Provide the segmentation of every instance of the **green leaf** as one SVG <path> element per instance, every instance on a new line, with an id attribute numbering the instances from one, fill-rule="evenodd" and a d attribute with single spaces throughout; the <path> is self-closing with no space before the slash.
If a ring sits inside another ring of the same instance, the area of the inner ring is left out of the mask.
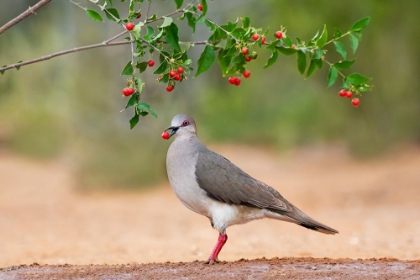
<path id="1" fill-rule="evenodd" d="M 130 0 L 129 9 L 129 14 L 131 14 L 135 12 L 135 0 Z"/>
<path id="2" fill-rule="evenodd" d="M 370 17 L 366 17 L 358 21 L 351 27 L 349 31 L 351 32 L 360 31 L 366 28 L 370 22 Z"/>
<path id="3" fill-rule="evenodd" d="M 367 83 L 373 79 L 371 78 L 365 77 L 358 73 L 354 73 L 346 77 L 345 81 L 350 84 L 357 86 L 358 85 L 362 85 Z"/>
<path id="4" fill-rule="evenodd" d="M 328 83 L 327 88 L 328 88 L 333 85 L 336 81 L 338 77 L 338 71 L 333 65 L 331 68 L 330 66 L 328 77 Z"/>
<path id="5" fill-rule="evenodd" d="M 247 29 L 250 25 L 250 18 L 248 17 L 243 17 L 245 18 L 241 18 L 242 24 L 243 24 L 243 28 Z"/>
<path id="6" fill-rule="evenodd" d="M 225 76 L 225 72 L 226 72 L 230 64 L 231 58 L 232 57 L 226 57 L 225 54 L 226 51 L 222 49 L 220 49 L 218 55 L 218 63 L 222 71 L 222 75 Z"/>
<path id="7" fill-rule="evenodd" d="M 147 28 L 147 31 L 146 36 L 145 34 L 143 38 L 148 42 L 152 41 L 152 35 L 154 34 L 154 30 L 153 27 L 149 26 L 145 27 Z"/>
<path id="8" fill-rule="evenodd" d="M 132 66 L 131 61 L 129 61 L 124 68 L 121 74 L 122 75 L 132 75 L 134 71 L 134 70 Z"/>
<path id="9" fill-rule="evenodd" d="M 359 40 L 355 35 L 351 33 L 350 36 L 350 42 L 353 53 L 353 54 L 355 53 L 357 49 L 359 44 Z"/>
<path id="10" fill-rule="evenodd" d="M 328 33 L 326 25 L 324 25 L 324 28 L 322 34 L 321 33 L 320 38 L 316 41 L 316 45 L 320 48 L 323 48 L 327 41 L 328 37 Z"/>
<path id="11" fill-rule="evenodd" d="M 333 40 L 334 39 L 336 39 L 341 37 L 342 35 L 342 33 L 340 29 L 336 28 L 334 28 Z"/>
<path id="12" fill-rule="evenodd" d="M 311 40 L 312 41 L 314 41 L 318 38 L 319 34 L 319 29 L 317 32 Z"/>
<path id="13" fill-rule="evenodd" d="M 153 74 L 161 74 L 165 72 L 166 72 L 166 71 L 168 67 L 168 63 L 165 59 L 155 71 Z"/>
<path id="14" fill-rule="evenodd" d="M 297 56 L 297 66 L 300 73 L 302 76 L 305 71 L 306 67 L 306 54 L 304 52 L 300 51 L 298 51 Z"/>
<path id="15" fill-rule="evenodd" d="M 173 19 L 171 17 L 167 17 L 163 16 L 164 20 L 161 26 L 159 27 L 162 28 L 169 26 L 173 23 Z"/>
<path id="16" fill-rule="evenodd" d="M 172 24 L 166 27 L 165 26 L 166 33 L 166 37 L 165 35 L 166 42 L 175 50 L 173 51 L 180 52 L 181 50 L 181 49 L 179 45 L 178 28 L 176 24 L 172 23 L 170 23 Z"/>
<path id="17" fill-rule="evenodd" d="M 91 19 L 95 21 L 104 22 L 104 21 L 100 14 L 97 12 L 93 10 L 89 9 L 87 9 L 86 12 Z"/>
<path id="18" fill-rule="evenodd" d="M 141 78 L 137 77 L 135 77 L 135 80 L 136 88 L 139 94 L 140 93 L 141 93 L 143 88 L 145 84 L 145 83 L 142 82 Z"/>
<path id="19" fill-rule="evenodd" d="M 137 104 L 137 95 L 135 94 L 133 94 L 128 101 L 126 107 L 125 105 L 125 109 L 126 109 L 136 104 Z"/>
<path id="20" fill-rule="evenodd" d="M 269 67 L 275 63 L 277 61 L 278 57 L 278 51 L 274 50 L 274 51 L 268 60 L 265 66 L 264 65 L 264 69 L 268 68 Z"/>
<path id="21" fill-rule="evenodd" d="M 309 66 L 307 71 L 306 78 L 311 77 L 309 76 L 313 75 L 316 70 L 317 66 L 318 66 L 316 61 L 317 61 L 316 59 L 312 59 Z"/>
<path id="22" fill-rule="evenodd" d="M 198 19 L 204 18 L 207 13 L 208 9 L 207 1 L 205 0 L 201 0 L 202 8 L 203 8 L 201 14 Z"/>
<path id="23" fill-rule="evenodd" d="M 348 61 L 342 61 L 335 63 L 334 62 L 334 67 L 339 70 L 342 70 L 350 68 L 354 63 L 356 60 L 355 58 L 354 60 Z"/>
<path id="24" fill-rule="evenodd" d="M 139 109 L 142 110 L 147 110 L 145 111 L 149 110 L 150 106 L 149 104 L 145 103 L 139 103 L 138 106 Z"/>
<path id="25" fill-rule="evenodd" d="M 180 40 L 179 44 L 182 52 L 186 52 L 187 51 L 191 48 L 192 44 L 189 42 L 181 42 Z"/>
<path id="26" fill-rule="evenodd" d="M 246 30 L 240 27 L 236 28 L 231 32 L 233 33 L 231 33 L 233 37 L 238 38 L 236 39 L 243 37 L 245 35 L 246 31 Z"/>
<path id="27" fill-rule="evenodd" d="M 117 9 L 113 8 L 107 8 L 109 9 L 105 9 L 105 14 L 108 19 L 114 21 L 116 21 L 115 18 L 119 19 L 120 17 Z M 114 16 L 111 16 L 112 15 Z"/>
<path id="28" fill-rule="evenodd" d="M 131 32 L 131 34 L 136 38 L 134 39 L 139 39 L 140 37 L 141 27 L 145 24 L 142 22 L 140 22 L 136 24 L 134 28 Z"/>
<path id="29" fill-rule="evenodd" d="M 192 13 L 188 12 L 187 12 L 183 14 L 187 17 L 188 25 L 189 26 L 192 28 L 193 32 L 193 34 L 195 33 L 196 25 L 197 20 L 196 19 Z"/>
<path id="30" fill-rule="evenodd" d="M 297 51 L 297 50 L 293 48 L 277 47 L 277 50 L 281 53 L 288 56 L 291 55 L 295 54 Z"/>
<path id="31" fill-rule="evenodd" d="M 210 45 L 206 45 L 197 63 L 198 65 L 197 73 L 196 73 L 195 77 L 196 77 L 208 70 L 214 62 L 215 60 L 215 53 L 213 49 Z"/>
<path id="32" fill-rule="evenodd" d="M 130 122 L 130 129 L 132 129 L 136 126 L 139 121 L 139 116 L 140 115 L 136 114 L 130 119 L 129 124 Z"/>
<path id="33" fill-rule="evenodd" d="M 323 63 L 322 59 L 317 59 L 313 60 L 316 65 L 319 69 L 321 69 L 323 65 Z"/>
<path id="34" fill-rule="evenodd" d="M 157 116 L 156 112 L 152 109 L 151 109 L 149 104 L 145 103 L 139 103 L 137 107 L 138 109 L 149 112 L 154 116 L 157 117 Z"/>
<path id="35" fill-rule="evenodd" d="M 214 23 L 207 19 L 205 19 L 204 22 L 207 27 L 209 27 L 211 33 L 212 32 L 216 32 L 214 31 L 218 30 L 216 25 Z"/>
<path id="36" fill-rule="evenodd" d="M 323 50 L 321 49 L 316 49 L 315 51 L 315 55 L 314 53 L 311 58 L 314 59 L 321 59 L 324 54 Z"/>
<path id="37" fill-rule="evenodd" d="M 288 35 L 287 37 L 283 39 L 283 40 L 286 45 L 286 46 L 291 47 L 292 47 L 293 43 Z"/>
<path id="38" fill-rule="evenodd" d="M 178 9 L 182 6 L 183 2 L 183 0 L 174 0 L 176 5 L 177 10 Z"/>
<path id="39" fill-rule="evenodd" d="M 221 28 L 222 28 L 227 31 L 230 32 L 231 32 L 236 28 L 237 22 L 237 21 L 235 22 L 229 22 L 226 24 L 221 26 Z"/>
<path id="40" fill-rule="evenodd" d="M 336 41 L 334 41 L 335 48 L 337 52 L 341 55 L 344 60 L 346 60 L 347 53 L 345 47 L 345 46 L 342 42 Z"/>
<path id="41" fill-rule="evenodd" d="M 373 85 L 369 85 L 366 84 L 362 85 L 356 86 L 356 89 L 361 92 L 371 91 L 373 87 Z"/>

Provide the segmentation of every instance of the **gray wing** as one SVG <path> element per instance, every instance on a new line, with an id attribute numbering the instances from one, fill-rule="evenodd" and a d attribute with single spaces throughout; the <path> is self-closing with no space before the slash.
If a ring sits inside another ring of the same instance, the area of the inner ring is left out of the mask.
<path id="1" fill-rule="evenodd" d="M 216 153 L 211 151 L 204 147 L 199 150 L 196 167 L 195 175 L 200 188 L 206 191 L 208 196 L 219 201 L 231 204 L 246 205 L 254 207 L 263 208 L 288 212 L 293 212 L 292 205 L 286 200 L 273 188 L 253 178 L 225 158 Z"/>

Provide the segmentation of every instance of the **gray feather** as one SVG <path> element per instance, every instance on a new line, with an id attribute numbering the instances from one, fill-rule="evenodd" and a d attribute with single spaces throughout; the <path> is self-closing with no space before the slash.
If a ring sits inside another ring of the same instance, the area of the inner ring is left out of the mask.
<path id="1" fill-rule="evenodd" d="M 292 212 L 292 207 L 276 190 L 260 181 L 256 180 L 226 159 L 218 154 L 209 150 L 202 145 L 199 150 L 195 173 L 197 181 L 200 187 L 207 192 L 210 197 L 226 203 L 250 206 L 275 210 L 283 212 Z"/>

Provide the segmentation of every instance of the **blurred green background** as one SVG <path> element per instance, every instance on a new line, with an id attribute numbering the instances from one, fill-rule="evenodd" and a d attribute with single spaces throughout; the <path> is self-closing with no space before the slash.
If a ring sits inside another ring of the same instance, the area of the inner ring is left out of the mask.
<path id="1" fill-rule="evenodd" d="M 262 69 L 268 57 L 262 54 L 248 66 L 253 75 L 239 87 L 230 86 L 215 63 L 209 72 L 180 84 L 174 92 L 166 93 L 164 84 L 156 82 L 151 69 L 142 74 L 142 79 L 146 82 L 143 97 L 158 113 L 158 118 L 149 117 L 142 119 L 136 129 L 130 130 L 128 122 L 133 112 L 120 112 L 127 101 L 120 96 L 126 80 L 119 73 L 130 58 L 129 45 L 96 49 L 71 54 L 6 72 L 0 78 L 0 146 L 14 152 L 42 159 L 59 159 L 73 168 L 80 189 L 101 188 L 137 188 L 151 185 L 165 179 L 165 157 L 170 141 L 160 141 L 160 134 L 175 114 L 184 113 L 194 116 L 199 126 L 199 135 L 204 143 L 219 142 L 243 143 L 271 147 L 279 151 L 304 146 L 344 145 L 357 157 L 380 156 L 394 147 L 409 144 L 418 144 L 420 139 L 420 63 L 419 0 L 382 2 L 378 0 L 364 1 L 345 0 L 339 1 L 295 1 L 277 0 L 255 1 L 218 1 L 209 2 L 209 17 L 220 23 L 242 16 L 250 16 L 252 25 L 276 31 L 281 25 L 289 27 L 288 36 L 309 40 L 326 23 L 331 33 L 334 26 L 346 31 L 356 21 L 366 16 L 371 16 L 371 24 L 364 32 L 353 70 L 373 78 L 374 91 L 365 93 L 358 108 L 351 107 L 350 100 L 338 98 L 339 83 L 326 90 L 327 68 L 306 80 L 298 73 L 294 57 L 280 56 L 278 62 L 266 71 Z M 55 0 L 30 17 L 0 35 L 0 65 L 35 58 L 65 49 L 101 42 L 120 32 L 122 28 L 109 21 L 102 23 L 91 21 L 83 10 L 66 0 Z M 0 26 L 37 2 L 37 0 L 1 0 L 0 5 Z M 151 12 L 163 15 L 175 9 L 173 1 L 153 1 Z M 205 40 L 208 35 L 205 27 L 199 27 L 194 38 L 188 37 L 189 29 L 180 32 L 180 40 Z M 203 49 L 199 47 L 190 53 L 196 60 Z M 80 5 L 94 8 L 86 2 L 79 0 Z"/>

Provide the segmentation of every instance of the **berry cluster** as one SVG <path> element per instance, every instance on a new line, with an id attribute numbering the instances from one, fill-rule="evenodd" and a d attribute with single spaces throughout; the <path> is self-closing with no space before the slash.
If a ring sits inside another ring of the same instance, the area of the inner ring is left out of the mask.
<path id="1" fill-rule="evenodd" d="M 175 71 L 175 69 L 170 70 L 168 74 L 169 74 L 169 82 L 166 88 L 166 91 L 170 92 L 174 90 L 175 86 L 175 83 L 183 80 L 184 78 L 185 80 L 184 74 L 184 70 L 182 67 L 178 67 Z"/>
<path id="2" fill-rule="evenodd" d="M 133 84 L 133 82 L 130 78 L 128 81 L 128 84 L 129 86 L 123 89 L 122 92 L 124 96 L 130 96 L 135 93 L 136 89 L 131 86 L 135 86 Z M 147 63 L 149 67 L 153 67 L 155 63 L 153 59 L 150 59 Z"/>
<path id="3" fill-rule="evenodd" d="M 344 89 L 343 89 L 339 91 L 339 96 L 342 97 L 352 98 L 353 93 L 352 92 L 352 91 Z M 354 98 L 351 100 L 351 104 L 356 107 L 359 106 L 360 102 L 359 98 Z"/>
<path id="4" fill-rule="evenodd" d="M 236 77 L 232 76 L 228 78 L 228 82 L 233 85 L 239 86 L 241 83 L 241 79 L 238 77 Z M 251 76 L 251 72 L 247 70 L 246 69 L 243 73 L 243 77 L 245 78 L 249 78 Z"/>

